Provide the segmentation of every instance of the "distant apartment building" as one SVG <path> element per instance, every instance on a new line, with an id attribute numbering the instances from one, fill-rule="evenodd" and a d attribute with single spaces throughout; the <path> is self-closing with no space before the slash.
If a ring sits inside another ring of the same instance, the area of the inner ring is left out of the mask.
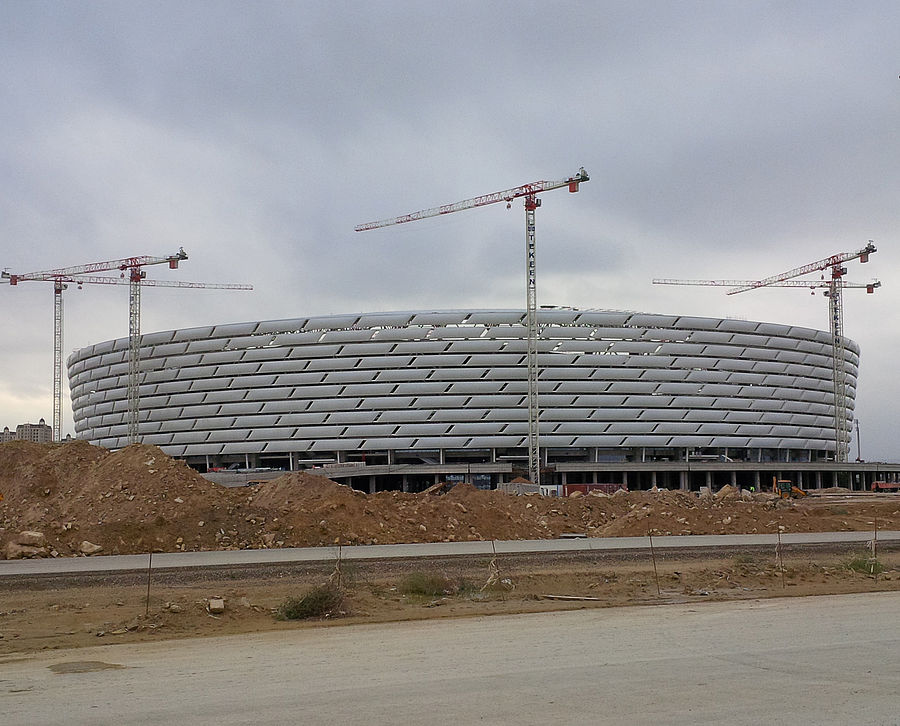
<path id="1" fill-rule="evenodd" d="M 2 434 L 0 434 L 0 443 L 5 443 L 11 441 L 21 440 L 39 443 L 47 443 L 52 442 L 52 427 L 46 425 L 45 421 L 42 417 L 37 424 L 26 423 L 17 425 L 15 432 L 10 431 L 8 427 L 4 427 Z"/>

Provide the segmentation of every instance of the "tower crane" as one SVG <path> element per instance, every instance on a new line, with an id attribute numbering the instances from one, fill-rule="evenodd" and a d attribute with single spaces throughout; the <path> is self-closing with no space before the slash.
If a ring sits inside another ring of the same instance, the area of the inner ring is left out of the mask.
<path id="1" fill-rule="evenodd" d="M 847 272 L 844 263 L 858 259 L 863 263 L 868 262 L 869 256 L 878 250 L 870 239 L 866 246 L 858 250 L 838 254 L 759 280 L 696 280 L 654 279 L 653 284 L 720 286 L 732 287 L 726 294 L 731 295 L 763 287 L 790 287 L 811 289 L 824 288 L 823 293 L 829 299 L 829 315 L 832 346 L 834 413 L 835 459 L 838 463 L 848 460 L 850 431 L 847 408 L 845 359 L 846 355 L 846 343 L 843 333 L 843 297 L 842 292 L 844 288 L 865 288 L 867 293 L 872 293 L 882 284 L 877 280 L 867 283 L 844 282 L 843 277 Z M 795 279 L 808 273 L 831 270 L 830 277 L 817 280 L 801 280 Z"/>
<path id="2" fill-rule="evenodd" d="M 533 484 L 540 484 L 539 408 L 538 391 L 538 372 L 537 343 L 538 337 L 536 269 L 535 211 L 541 203 L 538 193 L 566 187 L 570 193 L 578 192 L 580 183 L 588 181 L 590 177 L 582 166 L 575 175 L 559 181 L 539 181 L 469 199 L 392 218 L 361 224 L 355 227 L 355 231 L 364 231 L 423 219 L 505 201 L 509 209 L 513 199 L 524 198 L 526 240 L 526 282 L 527 370 L 529 477 Z"/>
<path id="3" fill-rule="evenodd" d="M 53 440 L 57 441 L 61 440 L 62 396 L 63 299 L 62 295 L 65 285 L 65 278 L 97 272 L 113 270 L 129 271 L 130 278 L 139 277 L 142 266 L 168 263 L 170 269 L 176 269 L 180 261 L 188 259 L 182 247 L 176 254 L 165 257 L 140 256 L 29 273 L 15 274 L 4 270 L 0 275 L 3 279 L 8 279 L 10 285 L 16 286 L 19 282 L 30 281 L 48 281 L 54 283 L 54 340 L 53 389 Z M 136 334 L 139 342 L 140 308 L 140 283 L 133 283 L 130 292 L 130 334 L 133 339 Z M 137 381 L 137 349 L 132 353 L 133 344 L 129 349 L 129 436 L 130 438 L 132 366 L 134 370 L 134 380 Z"/>
<path id="4" fill-rule="evenodd" d="M 128 439 L 130 444 L 138 441 L 139 398 L 140 302 L 140 288 L 144 286 L 227 289 L 253 289 L 248 285 L 203 283 L 155 280 L 147 279 L 143 266 L 167 263 L 171 269 L 176 269 L 180 261 L 188 259 L 182 248 L 177 253 L 166 257 L 155 257 L 143 256 L 24 274 L 13 274 L 3 270 L 0 276 L 12 285 L 25 281 L 42 281 L 54 283 L 54 335 L 53 438 L 58 442 L 61 438 L 61 428 L 63 313 L 63 293 L 68 283 L 75 284 L 80 288 L 84 284 L 98 284 L 129 285 L 129 344 L 128 367 Z M 122 270 L 122 277 L 108 277 L 85 274 L 111 270 Z"/>

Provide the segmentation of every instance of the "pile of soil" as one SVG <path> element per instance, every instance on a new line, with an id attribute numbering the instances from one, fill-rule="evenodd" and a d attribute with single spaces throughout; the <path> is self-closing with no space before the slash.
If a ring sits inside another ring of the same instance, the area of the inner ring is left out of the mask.
<path id="1" fill-rule="evenodd" d="M 85 541 L 102 547 L 101 554 L 248 548 L 509 539 L 541 539 L 576 533 L 594 537 L 699 534 L 775 533 L 779 527 L 788 532 L 871 530 L 876 517 L 880 529 L 900 529 L 900 497 L 833 503 L 823 499 L 779 500 L 768 494 L 741 492 L 730 487 L 705 497 L 679 491 L 619 492 L 611 496 L 594 494 L 565 498 L 509 495 L 498 491 L 482 491 L 463 483 L 446 492 L 422 493 L 381 492 L 369 495 L 308 472 L 295 472 L 253 487 L 229 489 L 211 483 L 181 461 L 171 459 L 155 446 L 135 445 L 113 452 L 77 440 L 62 444 L 0 443 L 0 551 L 19 540 L 21 531 L 33 530 L 43 533 L 46 555 L 59 556 L 79 554 Z"/>

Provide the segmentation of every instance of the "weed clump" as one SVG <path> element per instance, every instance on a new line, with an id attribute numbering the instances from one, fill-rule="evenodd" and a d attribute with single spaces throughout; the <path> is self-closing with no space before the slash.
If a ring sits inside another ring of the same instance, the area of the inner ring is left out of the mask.
<path id="1" fill-rule="evenodd" d="M 300 598 L 288 598 L 282 602 L 276 612 L 277 620 L 297 620 L 313 618 L 330 617 L 339 608 L 343 600 L 343 592 L 331 584 L 326 584 L 315 587 Z"/>
<path id="2" fill-rule="evenodd" d="M 883 573 L 885 568 L 881 563 L 871 557 L 867 554 L 860 554 L 847 561 L 845 564 L 846 569 L 855 572 L 868 575 L 875 575 Z"/>
<path id="3" fill-rule="evenodd" d="M 448 578 L 439 573 L 414 572 L 406 576 L 399 585 L 400 592 L 407 595 L 431 597 L 455 594 L 459 588 Z"/>

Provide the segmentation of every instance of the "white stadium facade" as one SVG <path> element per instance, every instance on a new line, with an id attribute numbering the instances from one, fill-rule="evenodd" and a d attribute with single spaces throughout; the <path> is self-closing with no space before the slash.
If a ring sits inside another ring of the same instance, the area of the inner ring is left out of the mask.
<path id="1" fill-rule="evenodd" d="M 204 471 L 230 467 L 291 469 L 322 467 L 331 476 L 362 488 L 419 490 L 439 480 L 467 478 L 480 486 L 496 486 L 521 474 L 527 464 L 528 421 L 525 312 L 520 310 L 485 309 L 365 313 L 228 324 L 144 334 L 140 344 L 140 439 Z M 541 308 L 540 313 L 539 369 L 540 442 L 545 484 L 622 483 L 634 489 L 656 485 L 687 488 L 728 483 L 749 486 L 770 483 L 773 476 L 790 476 L 811 488 L 836 485 L 831 340 L 829 332 L 764 322 L 617 311 Z M 78 350 L 67 360 L 76 436 L 110 449 L 127 445 L 128 338 L 121 338 Z M 853 413 L 860 348 L 846 341 L 847 414 Z M 858 467 L 849 482 L 864 485 L 876 470 Z"/>

